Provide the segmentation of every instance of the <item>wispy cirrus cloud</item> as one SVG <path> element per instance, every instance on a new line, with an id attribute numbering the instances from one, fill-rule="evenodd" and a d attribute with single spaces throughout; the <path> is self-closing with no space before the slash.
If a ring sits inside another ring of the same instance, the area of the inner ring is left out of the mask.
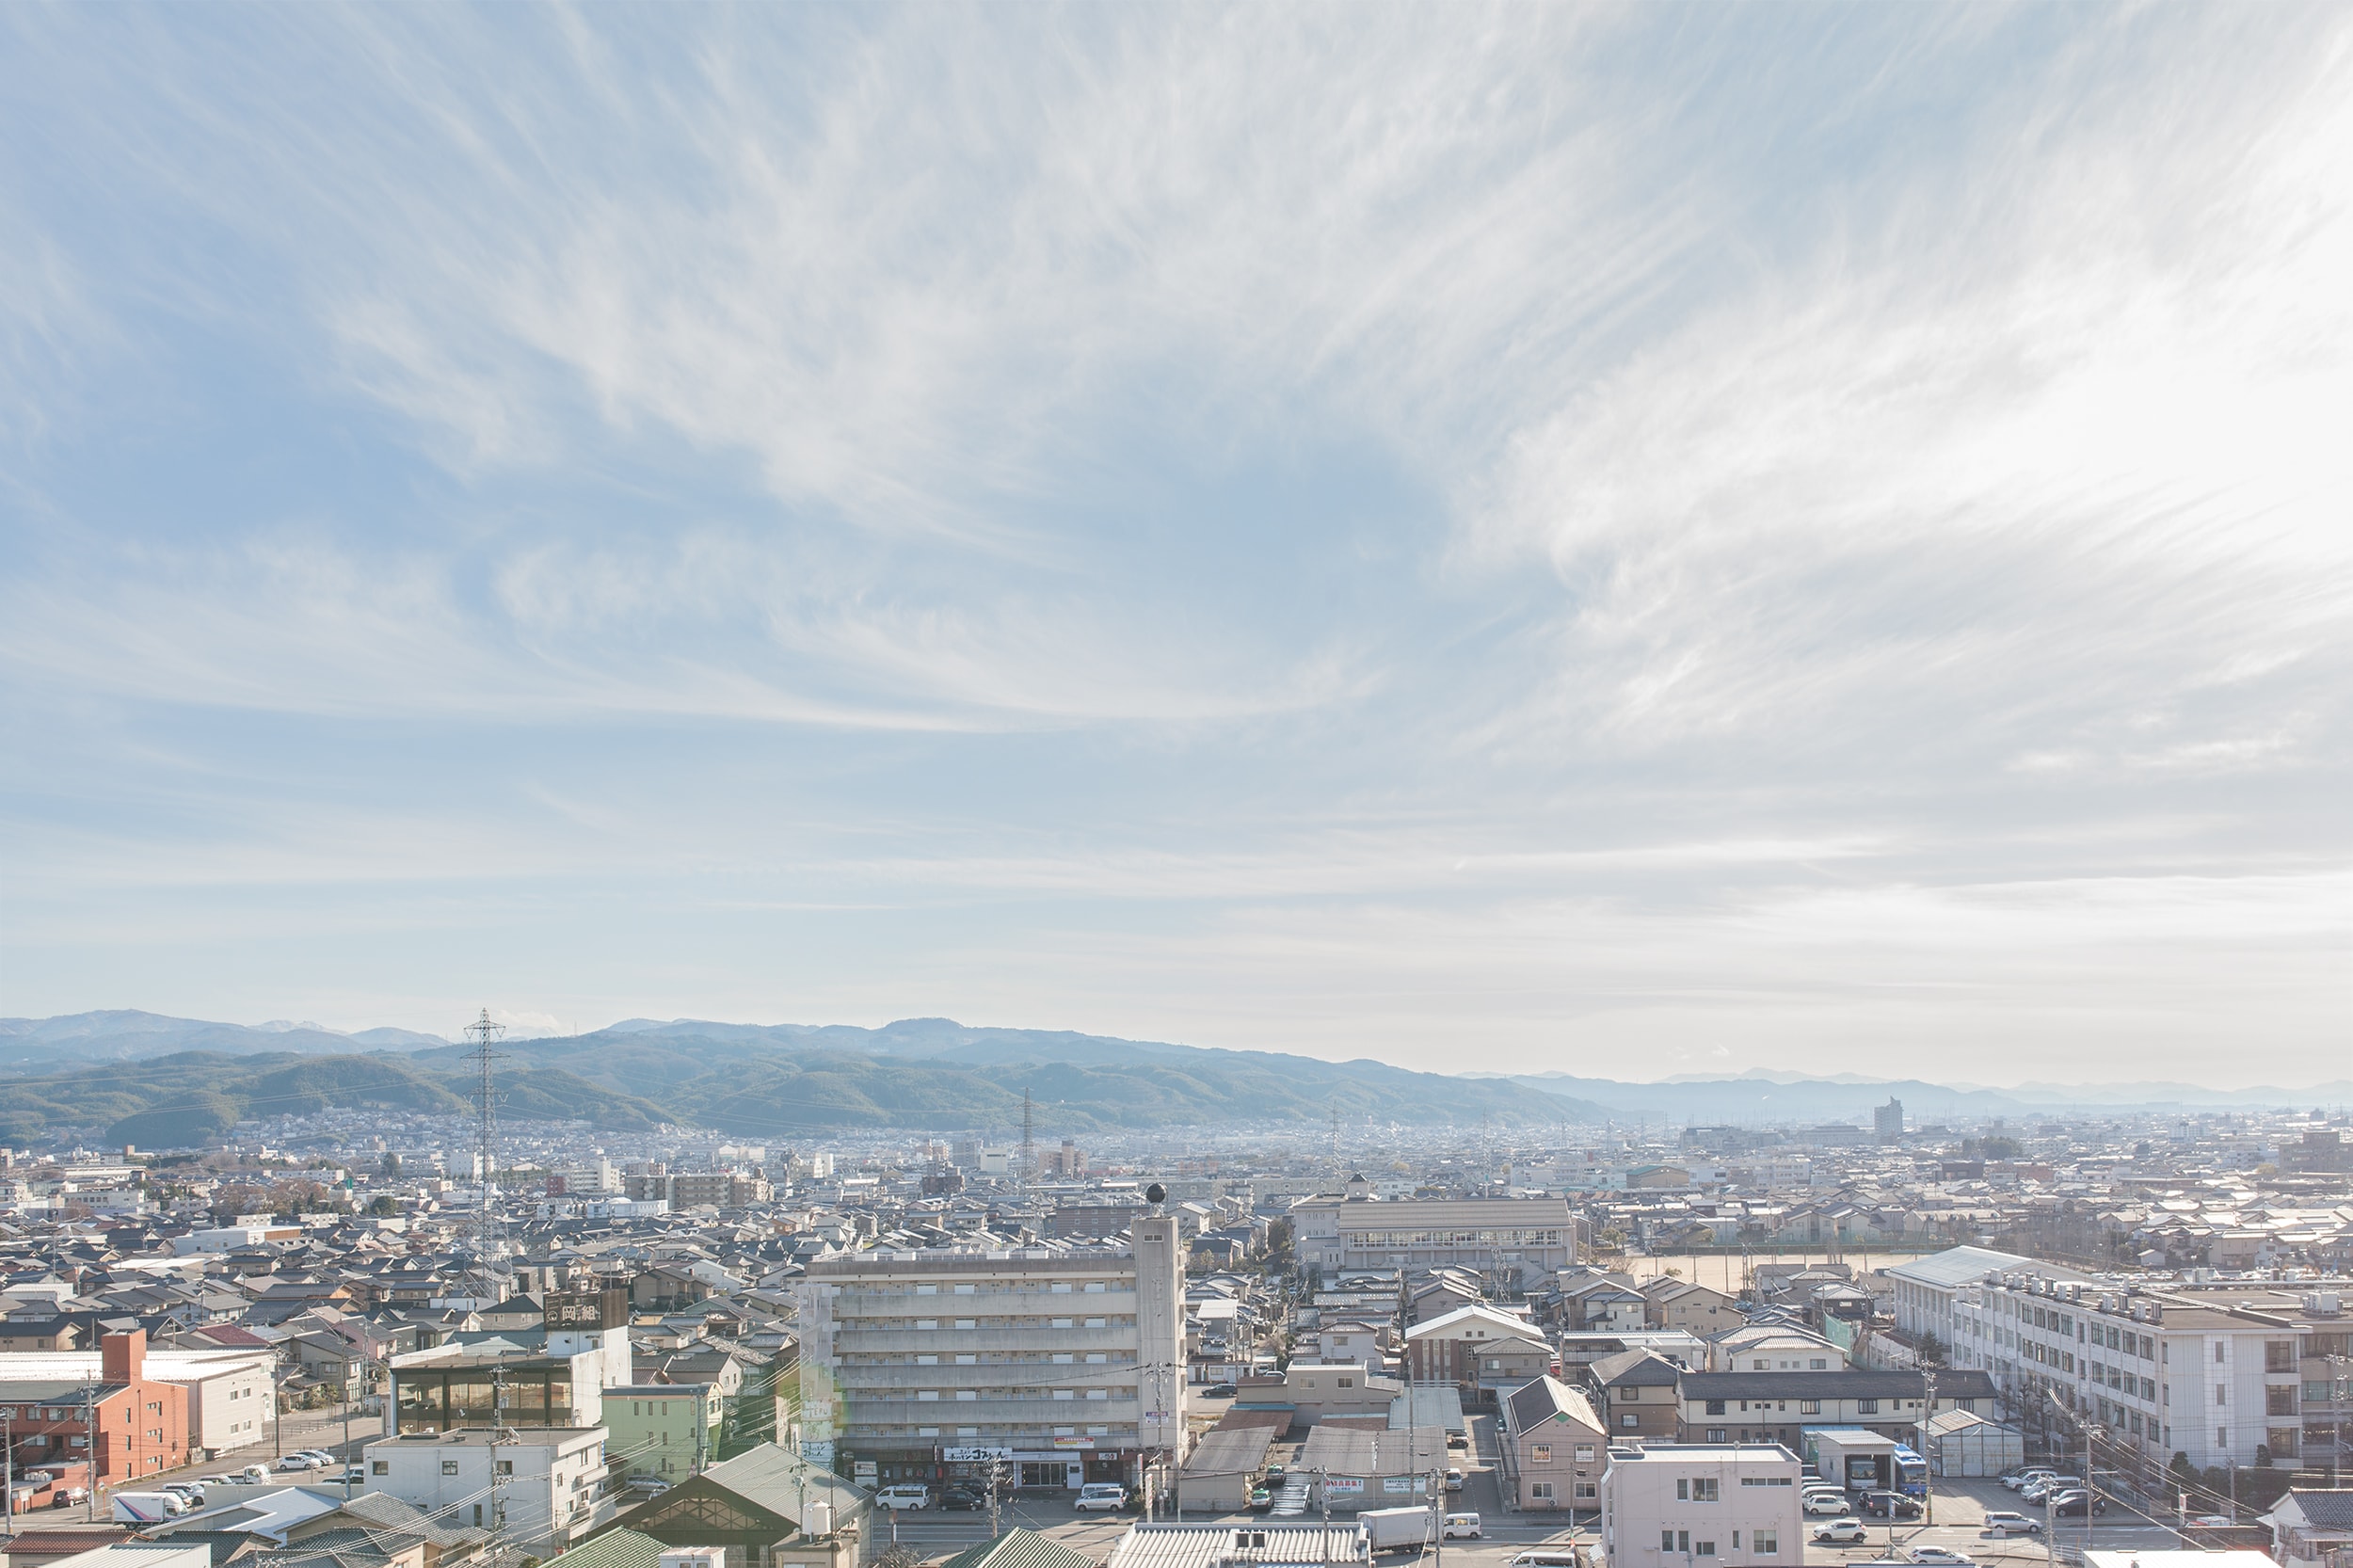
<path id="1" fill-rule="evenodd" d="M 1753 1052 L 1939 1006 L 2030 1053 L 2171 1016 L 2169 1050 L 2228 1031 L 2265 905 L 2292 910 L 2259 1016 L 2288 1049 L 2329 1048 L 2325 918 L 2340 889 L 2352 478 L 2333 411 L 2353 399 L 2350 32 L 2338 12 L 1593 10 L 393 10 L 11 13 L 13 275 L 49 279 L 0 310 L 0 378 L 41 426 L 12 469 L 0 646 L 20 765 L 5 801 L 21 936 L 111 973 L 109 928 L 167 957 L 174 914 L 107 923 L 143 877 L 170 909 L 233 904 L 238 931 L 424 930 L 493 881 L 515 961 L 566 1017 L 596 984 L 727 987 L 734 1012 L 917 1010 L 958 1003 L 1140 1033 L 1433 1048 L 1458 1016 L 1516 1051 L 1577 1042 L 1745 1041 Z M 361 954 L 307 945 L 331 996 L 383 995 Z M 326 1014 L 283 990 L 216 1011 Z M 765 967 L 776 945 L 826 955 L 788 981 Z M 619 1012 L 710 1011 L 688 994 Z M 607 937 L 550 910 L 601 910 Z"/>

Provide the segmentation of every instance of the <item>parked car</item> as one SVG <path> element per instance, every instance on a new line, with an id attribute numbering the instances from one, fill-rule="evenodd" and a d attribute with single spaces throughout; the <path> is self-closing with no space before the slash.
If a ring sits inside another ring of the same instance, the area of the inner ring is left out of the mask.
<path id="1" fill-rule="evenodd" d="M 1233 1398 L 1238 1396 L 1238 1385 L 1228 1383 L 1209 1385 L 1204 1391 L 1205 1398 Z"/>
<path id="2" fill-rule="evenodd" d="M 2049 1499 L 2051 1511 L 2057 1517 L 2084 1517 L 2088 1506 L 2093 1516 L 2105 1514 L 2108 1506 L 2105 1498 L 2096 1496 L 2087 1491 L 2079 1489 L 2057 1494 Z"/>
<path id="3" fill-rule="evenodd" d="M 628 1478 L 625 1489 L 649 1497 L 658 1496 L 667 1492 L 672 1485 L 669 1481 L 648 1475 L 638 1475 Z"/>
<path id="4" fill-rule="evenodd" d="M 1114 1512 L 1124 1507 L 1128 1499 L 1128 1493 L 1124 1485 L 1112 1482 L 1094 1482 L 1083 1485 L 1072 1507 L 1079 1511 Z"/>
<path id="5" fill-rule="evenodd" d="M 1864 1494 L 1858 1504 L 1858 1512 L 1876 1518 L 1911 1518 L 1919 1516 L 1924 1512 L 1921 1501 L 1902 1493 L 1884 1490 L 1875 1490 Z"/>
<path id="6" fill-rule="evenodd" d="M 1253 1489 L 1248 1498 L 1248 1507 L 1251 1512 L 1263 1513 L 1271 1511 L 1274 1502 L 1274 1493 L 1264 1485 Z"/>
<path id="7" fill-rule="evenodd" d="M 1983 1515 L 1982 1528 L 1984 1533 L 2001 1536 L 2015 1534 L 2032 1535 L 2041 1533 L 2042 1524 L 2019 1512 L 2008 1511 L 1990 1511 Z"/>
<path id="8" fill-rule="evenodd" d="M 278 1460 L 276 1469 L 282 1472 L 307 1472 L 316 1467 L 316 1463 L 310 1455 L 296 1452 L 285 1454 Z"/>
<path id="9" fill-rule="evenodd" d="M 1814 1527 L 1810 1538 L 1816 1543 L 1861 1543 L 1867 1539 L 1865 1528 L 1859 1517 L 1849 1515 L 1824 1522 Z"/>
<path id="10" fill-rule="evenodd" d="M 1929 1568 L 1975 1568 L 1975 1560 L 1963 1553 L 1934 1545 L 1913 1547 L 1910 1553 L 1911 1563 Z"/>
<path id="11" fill-rule="evenodd" d="M 1510 1568 L 1582 1568 L 1575 1549 L 1570 1546 L 1545 1546 L 1529 1549 L 1515 1555 L 1509 1560 Z"/>
<path id="12" fill-rule="evenodd" d="M 1469 1440 L 1465 1433 L 1458 1432 L 1449 1432 L 1445 1440 L 1447 1448 L 1450 1449 L 1468 1449 Z"/>
<path id="13" fill-rule="evenodd" d="M 951 1483 L 941 1490 L 940 1508 L 950 1511 L 982 1511 L 987 1507 L 986 1495 L 983 1489 L 967 1483 Z"/>
<path id="14" fill-rule="evenodd" d="M 1446 1539 L 1484 1539 L 1481 1515 L 1475 1512 L 1452 1512 L 1445 1515 L 1441 1534 Z"/>
<path id="15" fill-rule="evenodd" d="M 271 1472 L 266 1465 L 257 1463 L 248 1464 L 235 1474 L 234 1479 L 240 1478 L 248 1481 L 265 1481 L 269 1480 Z"/>
<path id="16" fill-rule="evenodd" d="M 1810 1515 L 1838 1515 L 1846 1513 L 1850 1506 L 1844 1494 L 1824 1493 L 1807 1495 L 1802 1503 L 1803 1512 Z"/>
<path id="17" fill-rule="evenodd" d="M 2000 1477 L 2001 1484 L 2011 1490 L 2022 1492 L 2039 1479 L 2057 1473 L 2055 1467 L 2044 1465 L 2028 1465 Z"/>
<path id="18" fill-rule="evenodd" d="M 71 1485 L 59 1485 L 52 1488 L 52 1506 L 58 1509 L 86 1503 L 90 1496 L 86 1486 Z"/>
<path id="19" fill-rule="evenodd" d="M 2036 1479 L 2021 1490 L 2021 1497 L 2030 1503 L 2040 1503 L 2047 1496 L 2084 1486 L 2084 1482 L 2081 1477 L 2054 1474 L 2047 1474 Z"/>
<path id="20" fill-rule="evenodd" d="M 1445 1477 L 1445 1489 L 1450 1493 L 1462 1491 L 1465 1484 L 1465 1474 L 1460 1468 L 1450 1466 L 1447 1469 Z"/>
<path id="21" fill-rule="evenodd" d="M 931 1505 L 931 1495 L 928 1487 L 916 1483 L 898 1483 L 882 1488 L 875 1496 L 875 1504 L 893 1511 L 928 1509 Z"/>

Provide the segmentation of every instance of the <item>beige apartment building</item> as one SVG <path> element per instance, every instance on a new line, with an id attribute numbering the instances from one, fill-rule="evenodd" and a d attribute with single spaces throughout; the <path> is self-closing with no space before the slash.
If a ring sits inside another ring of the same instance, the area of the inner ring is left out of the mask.
<path id="1" fill-rule="evenodd" d="M 1175 1219 L 1148 1215 L 1133 1221 L 1128 1240 L 991 1251 L 934 1250 L 865 1253 L 813 1262 L 799 1286 L 803 1449 L 806 1458 L 864 1485 L 970 1478 L 1008 1464 L 1021 1485 L 1076 1487 L 1095 1480 L 1136 1483 L 1145 1456 L 1179 1444 L 1185 1394 L 1182 1260 Z"/>

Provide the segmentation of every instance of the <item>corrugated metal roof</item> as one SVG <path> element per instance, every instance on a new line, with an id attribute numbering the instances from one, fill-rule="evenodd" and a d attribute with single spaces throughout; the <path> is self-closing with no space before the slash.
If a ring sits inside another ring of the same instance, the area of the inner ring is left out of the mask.
<path id="1" fill-rule="evenodd" d="M 659 1568 L 663 1544 L 649 1536 L 625 1528 L 610 1529 L 545 1561 L 541 1568 Z"/>
<path id="2" fill-rule="evenodd" d="M 1268 1565 L 1313 1565 L 1364 1562 L 1369 1560 L 1362 1526 L 1253 1524 L 1247 1525 L 1136 1524 L 1114 1548 L 1107 1568 L 1216 1568 L 1224 1563 L 1245 1562 Z"/>
<path id="3" fill-rule="evenodd" d="M 947 1560 L 940 1568 L 1096 1568 L 1092 1559 L 1025 1528 L 1016 1528 L 995 1541 L 981 1543 Z"/>
<path id="4" fill-rule="evenodd" d="M 1307 1470 L 1322 1469 L 1331 1475 L 1343 1477 L 1399 1476 L 1419 1474 L 1446 1464 L 1445 1430 L 1434 1426 L 1398 1431 L 1385 1429 L 1369 1431 L 1342 1429 L 1324 1421 L 1313 1430 L 1301 1452 L 1298 1468 Z"/>
<path id="5" fill-rule="evenodd" d="M 1183 1466 L 1186 1474 L 1193 1476 L 1252 1474 L 1263 1467 L 1266 1452 L 1273 1436 L 1273 1428 L 1264 1425 L 1214 1429 L 1204 1434 Z"/>

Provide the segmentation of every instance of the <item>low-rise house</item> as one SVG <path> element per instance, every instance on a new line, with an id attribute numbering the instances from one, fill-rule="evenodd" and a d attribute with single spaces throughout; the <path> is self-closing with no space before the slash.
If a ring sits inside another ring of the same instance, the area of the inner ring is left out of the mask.
<path id="1" fill-rule="evenodd" d="M 1629 1350 L 1593 1363 L 1586 1372 L 1599 1403 L 1599 1411 L 1613 1440 L 1673 1441 L 1680 1431 L 1681 1416 L 1678 1394 L 1682 1372 L 1673 1363 L 1647 1350 Z"/>
<path id="2" fill-rule="evenodd" d="M 2273 1531 L 2273 1558 L 2285 1568 L 2297 1568 L 2300 1564 L 2331 1564 L 2353 1556 L 2353 1489 L 2311 1490 L 2292 1488 L 2265 1519 Z"/>
<path id="3" fill-rule="evenodd" d="M 1586 1395 L 1551 1377 L 1542 1375 L 1509 1394 L 1500 1402 L 1503 1483 L 1517 1508 L 1528 1511 L 1597 1510 L 1599 1483 L 1608 1463 L 1608 1437 L 1600 1416 Z"/>

